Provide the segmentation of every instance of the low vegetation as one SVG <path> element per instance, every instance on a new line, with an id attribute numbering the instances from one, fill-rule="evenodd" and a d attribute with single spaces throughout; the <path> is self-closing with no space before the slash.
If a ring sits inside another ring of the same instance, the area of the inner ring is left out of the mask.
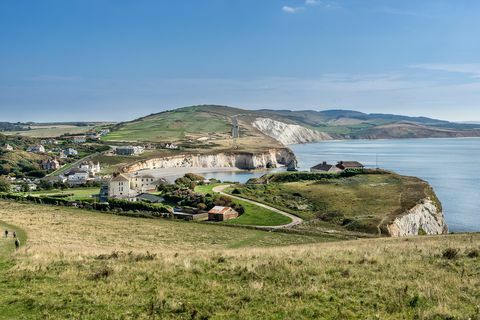
<path id="1" fill-rule="evenodd" d="M 75 318 L 92 319 L 132 318 L 139 319 L 438 319 L 478 319 L 480 315 L 480 276 L 478 251 L 480 247 L 480 234 L 468 234 L 400 239 L 374 239 L 339 242 L 324 242 L 325 238 L 287 234 L 221 226 L 160 220 L 133 219 L 73 209 L 3 202 L 0 207 L 0 227 L 25 231 L 29 242 L 11 257 L 13 238 L 0 238 L 0 278 L 0 316 L 7 318 L 42 319 Z M 445 254 L 447 247 L 456 255 Z"/>
<path id="2" fill-rule="evenodd" d="M 310 222 L 298 227 L 299 229 L 331 228 L 342 230 L 378 234 L 385 224 L 392 221 L 396 217 L 412 208 L 428 196 L 435 200 L 440 205 L 433 192 L 427 183 L 417 178 L 401 176 L 393 173 L 374 170 L 370 170 L 359 172 L 347 172 L 340 174 L 306 173 L 294 173 L 272 174 L 251 181 L 244 185 L 239 185 L 232 191 L 235 195 L 271 205 L 280 209 L 297 215 Z"/>

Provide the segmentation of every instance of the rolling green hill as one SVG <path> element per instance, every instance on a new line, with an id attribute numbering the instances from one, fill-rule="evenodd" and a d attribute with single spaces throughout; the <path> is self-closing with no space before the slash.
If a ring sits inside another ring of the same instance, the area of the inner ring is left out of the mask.
<path id="1" fill-rule="evenodd" d="M 367 114 L 351 110 L 301 111 L 277 110 L 247 110 L 225 106 L 203 105 L 178 109 L 154 114 L 128 122 L 121 123 L 114 126 L 111 133 L 103 139 L 107 141 L 117 141 L 130 142 L 134 141 L 151 142 L 184 142 L 209 141 L 221 148 L 226 148 L 230 146 L 232 122 L 237 120 L 240 128 L 240 135 L 239 144 L 247 148 L 252 146 L 278 144 L 270 138 L 268 133 L 259 131 L 253 124 L 254 120 L 265 118 L 274 120 L 287 125 L 296 125 L 329 135 L 333 139 L 356 139 L 365 138 L 369 139 L 447 137 L 480 136 L 480 125 L 472 124 L 462 124 L 422 117 L 413 117 L 385 114 Z"/>

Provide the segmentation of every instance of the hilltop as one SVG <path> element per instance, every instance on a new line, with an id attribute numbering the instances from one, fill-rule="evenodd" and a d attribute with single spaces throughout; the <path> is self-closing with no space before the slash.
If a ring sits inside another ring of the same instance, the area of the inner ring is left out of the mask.
<path id="1" fill-rule="evenodd" d="M 301 143 L 332 139 L 370 139 L 450 137 L 480 136 L 480 126 L 475 124 L 462 124 L 422 117 L 411 117 L 387 114 L 368 114 L 351 110 L 301 111 L 275 110 L 248 110 L 223 106 L 203 105 L 182 108 L 150 115 L 132 121 L 120 123 L 114 126 L 112 131 L 105 139 L 106 141 L 141 142 L 163 142 L 167 141 L 186 142 L 196 145 L 208 145 L 212 148 L 229 148 L 232 144 L 232 123 L 238 123 L 239 133 L 238 145 L 242 148 L 258 147 L 259 143 L 264 146 L 277 146 L 283 144 Z"/>

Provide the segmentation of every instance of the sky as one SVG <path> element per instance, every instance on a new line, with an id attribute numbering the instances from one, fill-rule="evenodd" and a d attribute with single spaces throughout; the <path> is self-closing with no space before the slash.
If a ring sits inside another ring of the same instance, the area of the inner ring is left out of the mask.
<path id="1" fill-rule="evenodd" d="M 174 0 L 1 0 L 0 5 L 0 121 L 122 121 L 173 108 L 201 104 L 218 104 L 254 109 L 263 108 L 300 110 L 351 109 L 366 112 L 427 116 L 455 121 L 480 121 L 480 0 L 470 0 Z"/>

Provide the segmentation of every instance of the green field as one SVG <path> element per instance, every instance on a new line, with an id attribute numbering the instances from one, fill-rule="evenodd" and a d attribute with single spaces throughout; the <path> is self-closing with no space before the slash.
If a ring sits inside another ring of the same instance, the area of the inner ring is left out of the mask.
<path id="1" fill-rule="evenodd" d="M 255 205 L 242 200 L 232 199 L 234 203 L 242 205 L 245 210 L 245 212 L 238 218 L 226 221 L 225 223 L 229 224 L 240 225 L 263 226 L 275 226 L 287 224 L 291 222 L 291 219 L 276 212 Z M 195 188 L 195 192 L 207 194 L 207 193 L 214 194 L 213 189 L 217 186 L 222 185 L 222 183 L 218 183 L 219 184 L 200 185 Z"/>
<path id="2" fill-rule="evenodd" d="M 277 183 L 241 185 L 237 189 L 241 192 L 236 195 L 264 203 L 299 216 L 306 220 L 312 220 L 309 226 L 330 227 L 342 230 L 364 232 L 376 235 L 384 224 L 393 220 L 396 216 L 412 208 L 423 199 L 428 196 L 435 200 L 436 198 L 428 184 L 416 178 L 387 173 L 389 174 L 362 174 L 347 178 L 333 178 L 328 175 L 317 181 L 304 181 Z M 288 173 L 282 176 L 287 177 Z"/>
<path id="3" fill-rule="evenodd" d="M 401 239 L 376 239 L 335 242 L 325 242 L 325 238 L 185 222 L 131 218 L 60 207 L 0 202 L 0 219 L 3 228 L 7 222 L 10 229 L 25 230 L 28 240 L 25 246 L 11 256 L 12 248 L 6 239 L 0 239 L 0 253 L 0 318 L 11 319 L 429 319 L 478 319 L 480 291 L 480 234 L 469 234 Z"/>
<path id="4" fill-rule="evenodd" d="M 28 137 L 41 138 L 50 138 L 59 137 L 66 134 L 80 134 L 85 133 L 95 128 L 95 126 L 86 126 L 64 125 L 41 125 L 37 126 L 32 126 L 32 130 L 18 131 L 12 131 L 4 132 L 4 134 L 9 135 L 19 135 Z"/>

